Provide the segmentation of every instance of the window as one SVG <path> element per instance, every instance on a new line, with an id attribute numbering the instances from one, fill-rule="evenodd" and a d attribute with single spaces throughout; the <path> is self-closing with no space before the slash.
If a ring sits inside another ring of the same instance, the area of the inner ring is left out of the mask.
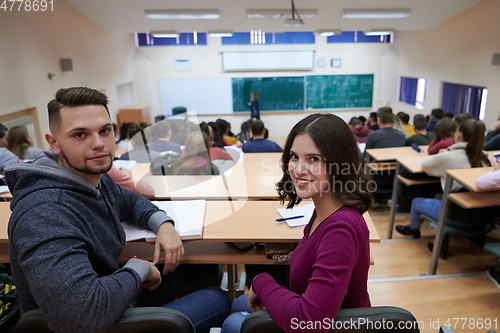
<path id="1" fill-rule="evenodd" d="M 392 34 L 365 35 L 362 31 L 344 31 L 340 34 L 327 37 L 327 43 L 391 43 L 393 39 Z"/>
<path id="2" fill-rule="evenodd" d="M 487 89 L 484 87 L 472 86 L 443 82 L 442 98 L 441 107 L 445 112 L 453 112 L 454 114 L 465 113 L 469 113 L 476 119 L 483 120 L 484 116 L 487 94 Z"/>
<path id="3" fill-rule="evenodd" d="M 261 31 L 253 31 L 249 32 L 239 32 L 233 33 L 233 36 L 229 37 L 222 37 L 222 45 L 232 45 L 239 44 L 237 45 L 267 44 L 315 44 L 315 36 L 313 32 L 294 32 L 272 33 L 268 33 Z"/>
<path id="4" fill-rule="evenodd" d="M 416 107 L 421 110 L 424 108 L 426 81 L 424 78 L 417 78 L 401 77 L 400 82 L 400 86 L 399 101 Z"/>
<path id="5" fill-rule="evenodd" d="M 195 32 L 191 33 L 180 33 L 178 37 L 154 37 L 147 33 L 136 33 L 136 44 L 138 47 L 147 46 L 163 46 L 186 45 L 207 45 L 207 33 L 202 33 Z"/>

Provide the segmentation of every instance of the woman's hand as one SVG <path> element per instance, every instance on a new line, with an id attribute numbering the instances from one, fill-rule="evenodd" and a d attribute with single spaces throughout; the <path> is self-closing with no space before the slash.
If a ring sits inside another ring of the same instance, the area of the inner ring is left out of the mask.
<path id="1" fill-rule="evenodd" d="M 251 286 L 248 300 L 248 305 L 250 309 L 254 312 L 257 311 L 262 310 L 265 308 L 261 301 L 255 293 Z"/>

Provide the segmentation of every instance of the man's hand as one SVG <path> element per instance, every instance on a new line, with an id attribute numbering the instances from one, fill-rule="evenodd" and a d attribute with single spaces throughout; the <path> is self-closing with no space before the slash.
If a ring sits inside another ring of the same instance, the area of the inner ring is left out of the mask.
<path id="1" fill-rule="evenodd" d="M 164 222 L 160 227 L 157 233 L 154 253 L 153 260 L 153 264 L 157 264 L 160 257 L 160 252 L 162 249 L 165 253 L 165 260 L 163 274 L 167 274 L 174 271 L 183 259 L 184 250 L 180 236 L 174 227 L 172 223 L 168 222 Z"/>
<path id="2" fill-rule="evenodd" d="M 248 299 L 248 305 L 250 309 L 254 312 L 257 311 L 262 310 L 265 308 L 261 301 L 255 293 L 251 286 Z"/>
<path id="3" fill-rule="evenodd" d="M 142 287 L 150 291 L 156 289 L 161 283 L 161 275 L 159 271 L 156 266 L 152 263 L 146 260 L 145 261 L 149 263 L 151 267 L 150 273 L 147 279 L 143 282 Z"/>

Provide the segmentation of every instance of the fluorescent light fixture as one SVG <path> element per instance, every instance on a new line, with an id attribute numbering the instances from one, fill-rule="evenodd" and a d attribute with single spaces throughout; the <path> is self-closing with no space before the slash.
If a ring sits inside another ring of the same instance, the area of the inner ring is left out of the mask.
<path id="1" fill-rule="evenodd" d="M 343 32 L 339 29 L 322 29 L 317 31 L 317 34 L 321 36 L 331 36 L 340 34 Z"/>
<path id="2" fill-rule="evenodd" d="M 146 17 L 150 19 L 220 19 L 220 14 L 218 10 L 146 10 L 145 13 Z"/>
<path id="3" fill-rule="evenodd" d="M 303 21 L 297 18 L 293 19 L 285 19 L 284 26 L 291 27 L 297 27 L 303 25 L 304 23 Z"/>
<path id="4" fill-rule="evenodd" d="M 370 31 L 365 31 L 364 34 L 368 36 L 388 35 L 390 35 L 394 33 L 394 30 L 390 29 L 374 29 Z"/>
<path id="5" fill-rule="evenodd" d="M 290 9 L 273 9 L 275 10 L 267 9 L 253 9 L 246 11 L 246 17 L 250 19 L 292 19 L 292 13 Z M 317 14 L 317 10 L 296 10 L 302 19 L 309 19 L 314 18 Z"/>
<path id="6" fill-rule="evenodd" d="M 175 31 L 152 31 L 149 33 L 152 37 L 159 38 L 177 38 L 179 35 L 179 33 Z"/>
<path id="7" fill-rule="evenodd" d="M 405 18 L 409 16 L 411 12 L 411 9 L 345 9 L 342 14 L 342 18 L 359 19 L 388 19 Z"/>
<path id="8" fill-rule="evenodd" d="M 233 35 L 233 31 L 229 30 L 212 30 L 214 31 L 209 30 L 208 32 L 210 37 L 230 37 Z"/>

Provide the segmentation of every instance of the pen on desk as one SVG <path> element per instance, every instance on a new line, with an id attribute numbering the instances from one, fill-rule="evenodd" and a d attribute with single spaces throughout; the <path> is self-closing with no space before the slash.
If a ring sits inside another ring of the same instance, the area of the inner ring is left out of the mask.
<path id="1" fill-rule="evenodd" d="M 305 216 L 303 215 L 297 215 L 299 216 L 294 216 L 283 218 L 276 219 L 277 222 L 281 222 L 293 219 L 303 218 Z"/>

